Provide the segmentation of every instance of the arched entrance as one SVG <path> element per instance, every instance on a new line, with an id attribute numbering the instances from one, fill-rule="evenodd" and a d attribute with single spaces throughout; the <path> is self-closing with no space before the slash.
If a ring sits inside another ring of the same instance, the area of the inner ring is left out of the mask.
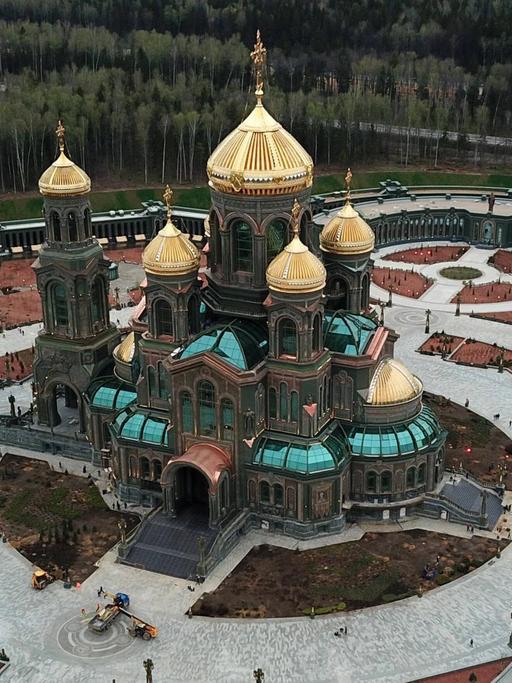
<path id="1" fill-rule="evenodd" d="M 191 466 L 182 466 L 177 470 L 175 480 L 175 508 L 178 515 L 185 511 L 192 512 L 196 515 L 209 519 L 209 483 L 205 476 L 197 469 Z"/>
<path id="2" fill-rule="evenodd" d="M 85 431 L 83 420 L 81 397 L 75 388 L 65 383 L 53 383 L 43 394 L 41 398 L 43 403 L 40 412 L 40 422 L 51 427 L 61 426 L 62 431 L 68 431 L 71 433 Z"/>

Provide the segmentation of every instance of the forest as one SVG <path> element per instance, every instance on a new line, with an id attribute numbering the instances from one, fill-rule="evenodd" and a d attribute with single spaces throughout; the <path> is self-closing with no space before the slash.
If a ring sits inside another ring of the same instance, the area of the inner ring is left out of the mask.
<path id="1" fill-rule="evenodd" d="M 57 152 L 54 131 L 58 117 L 65 122 L 69 154 L 92 175 L 96 188 L 170 181 L 186 184 L 204 182 L 205 161 L 215 146 L 252 109 L 254 83 L 249 56 L 258 27 L 268 50 L 265 105 L 311 153 L 316 164 L 325 166 L 397 161 L 404 166 L 417 161 L 434 167 L 467 151 L 467 134 L 486 135 L 509 136 L 512 109 L 512 3 L 504 0 L 337 0 L 31 0 L 2 0 L 0 7 L 0 192 L 34 190 L 38 176 Z M 419 128 L 457 133 L 457 144 L 448 144 L 444 135 L 420 136 Z M 378 133 L 373 124 L 384 124 L 390 134 Z M 478 148 L 470 158 L 479 166 Z"/>

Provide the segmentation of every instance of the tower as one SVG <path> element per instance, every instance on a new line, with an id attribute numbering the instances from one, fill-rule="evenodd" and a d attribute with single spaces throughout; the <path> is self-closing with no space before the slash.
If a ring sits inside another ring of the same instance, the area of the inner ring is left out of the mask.
<path id="1" fill-rule="evenodd" d="M 350 200 L 350 187 L 353 173 L 348 169 L 345 179 L 347 193 L 345 205 L 324 227 L 320 235 L 320 246 L 324 263 L 327 271 L 327 283 L 325 292 L 327 299 L 326 308 L 333 310 L 343 309 L 357 314 L 368 308 L 369 300 L 370 278 L 369 271 L 371 267 L 370 255 L 375 245 L 375 236 L 371 228 L 353 207 Z"/>
<path id="2" fill-rule="evenodd" d="M 60 121 L 56 131 L 59 147 L 59 158 L 40 176 L 39 189 L 44 199 L 45 241 L 33 266 L 42 303 L 43 317 L 43 330 L 35 341 L 34 376 L 39 423 L 53 427 L 62 422 L 60 412 L 65 408 L 78 411 L 78 429 L 85 432 L 82 395 L 92 379 L 112 364 L 111 353 L 119 341 L 119 331 L 110 323 L 108 296 L 109 287 L 108 272 L 110 261 L 104 257 L 102 248 L 92 234 L 91 213 L 89 198 L 91 183 L 86 173 L 70 160 L 65 151 L 64 127 Z"/>

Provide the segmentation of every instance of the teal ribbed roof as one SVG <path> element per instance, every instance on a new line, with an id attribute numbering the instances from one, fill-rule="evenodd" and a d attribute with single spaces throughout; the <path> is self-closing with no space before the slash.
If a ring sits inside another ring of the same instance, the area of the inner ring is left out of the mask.
<path id="1" fill-rule="evenodd" d="M 155 446 L 173 447 L 173 437 L 168 419 L 158 417 L 146 412 L 127 408 L 118 414 L 111 426 L 113 430 L 119 438 L 131 440 L 144 444 Z"/>
<path id="2" fill-rule="evenodd" d="M 95 382 L 89 387 L 88 394 L 91 406 L 96 408 L 110 410 L 118 410 L 130 404 L 136 400 L 137 396 L 135 388 L 130 384 L 122 382 L 114 377 L 110 377 Z"/>
<path id="3" fill-rule="evenodd" d="M 363 315 L 348 313 L 340 310 L 335 312 L 326 311 L 324 315 L 324 323 L 323 327 L 324 337 L 324 344 L 330 351 L 341 353 L 345 355 L 356 356 L 364 354 L 370 340 L 378 326 L 377 322 Z"/>

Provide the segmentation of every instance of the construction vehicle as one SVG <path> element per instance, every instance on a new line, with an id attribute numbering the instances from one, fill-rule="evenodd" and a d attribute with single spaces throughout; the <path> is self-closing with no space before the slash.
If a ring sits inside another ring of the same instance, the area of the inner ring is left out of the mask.
<path id="1" fill-rule="evenodd" d="M 88 625 L 89 629 L 97 633 L 101 633 L 109 629 L 114 620 L 120 615 L 124 607 L 129 607 L 129 599 L 128 595 L 121 593 L 113 594 L 105 592 L 104 595 L 113 599 L 112 603 L 108 604 L 96 613 L 93 618 L 89 621 Z"/>
<path id="2" fill-rule="evenodd" d="M 44 570 L 37 568 L 32 575 L 32 585 L 33 589 L 42 590 L 56 579 L 53 576 Z"/>
<path id="3" fill-rule="evenodd" d="M 158 629 L 154 626 L 149 624 L 138 618 L 133 615 L 131 615 L 132 622 L 130 627 L 128 628 L 128 632 L 133 638 L 140 637 L 144 640 L 150 640 L 151 638 L 155 638 L 158 634 Z M 128 613 L 123 610 L 123 613 L 127 615 Z"/>

